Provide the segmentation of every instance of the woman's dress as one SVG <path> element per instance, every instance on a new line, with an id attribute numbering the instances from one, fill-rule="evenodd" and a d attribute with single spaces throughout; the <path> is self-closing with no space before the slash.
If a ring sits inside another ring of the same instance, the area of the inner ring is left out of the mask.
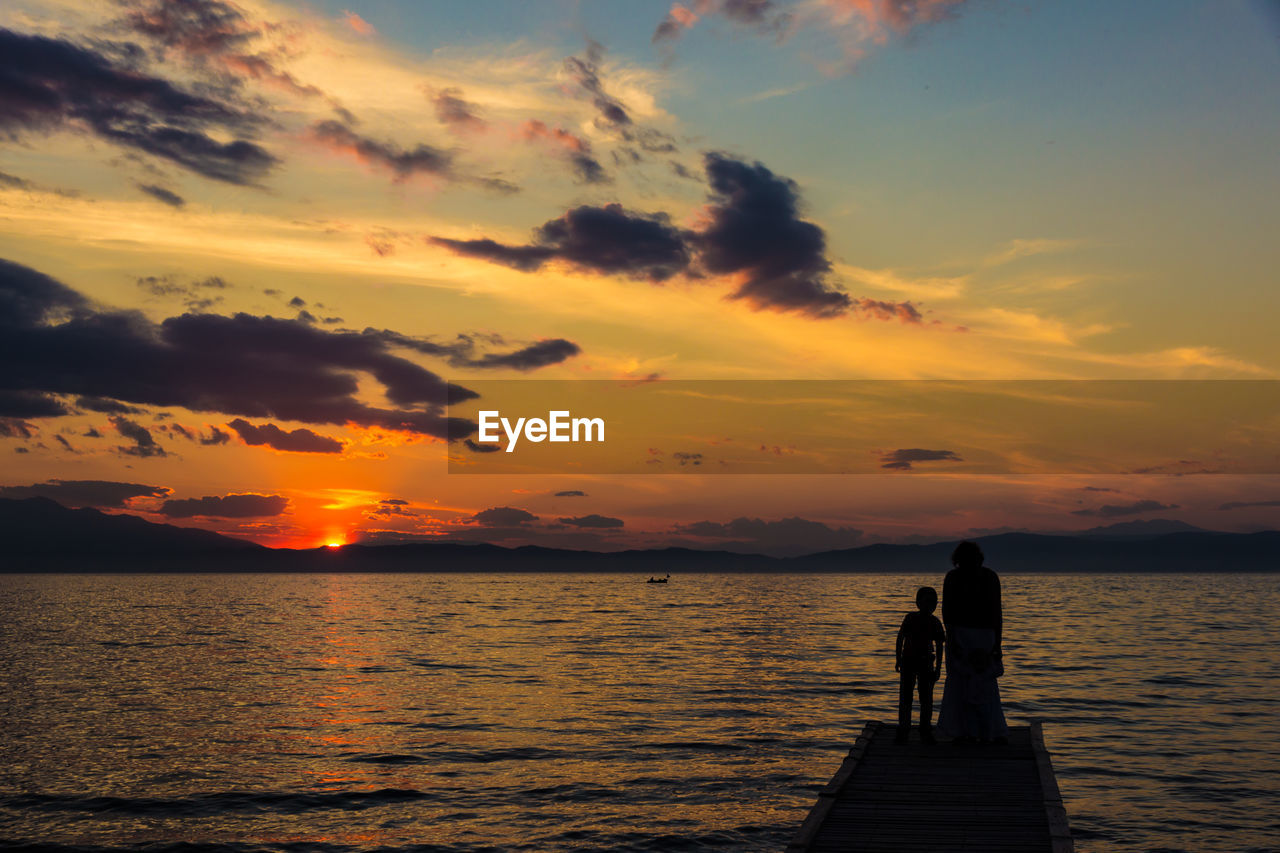
<path id="1" fill-rule="evenodd" d="M 1004 673 L 1000 659 L 992 656 L 995 643 L 995 631 L 991 629 L 956 626 L 948 629 L 947 675 L 937 725 L 938 730 L 949 737 L 968 737 L 987 740 L 1006 736 L 1008 731 L 1001 704 L 997 679 Z"/>

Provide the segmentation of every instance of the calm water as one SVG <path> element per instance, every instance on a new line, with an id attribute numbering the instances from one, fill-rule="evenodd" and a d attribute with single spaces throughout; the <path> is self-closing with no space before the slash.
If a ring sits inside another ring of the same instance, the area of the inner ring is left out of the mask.
<path id="1" fill-rule="evenodd" d="M 920 582 L 940 585 L 941 576 L 679 576 L 663 587 L 632 576 L 0 576 L 0 720 L 0 843 L 75 847 L 204 850 L 781 850 L 866 718 L 894 719 L 893 635 Z M 1013 724 L 1041 716 L 1080 851 L 1280 851 L 1280 575 L 1006 576 L 1006 712 Z"/>

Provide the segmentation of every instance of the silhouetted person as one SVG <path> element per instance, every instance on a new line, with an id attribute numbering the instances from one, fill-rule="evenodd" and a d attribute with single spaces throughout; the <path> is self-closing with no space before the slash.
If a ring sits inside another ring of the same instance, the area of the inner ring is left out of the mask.
<path id="1" fill-rule="evenodd" d="M 921 739 L 929 745 L 936 742 L 932 733 L 933 687 L 940 674 L 944 652 L 945 635 L 942 623 L 933 614 L 938 602 L 936 589 L 922 586 L 916 593 L 917 610 L 906 614 L 898 633 L 896 643 L 896 669 L 900 674 L 899 719 L 896 739 L 897 743 L 907 743 L 910 725 L 913 694 L 918 689 L 920 705 L 920 725 Z"/>
<path id="2" fill-rule="evenodd" d="M 976 543 L 965 541 L 958 544 L 951 556 L 953 567 L 944 580 L 942 611 L 947 640 L 947 676 L 938 722 L 939 730 L 961 742 L 995 740 L 1003 742 L 1008 734 L 1001 706 L 997 679 L 1003 674 L 1002 653 L 1002 610 L 1000 581 L 995 572 L 983 565 L 984 555 Z"/>

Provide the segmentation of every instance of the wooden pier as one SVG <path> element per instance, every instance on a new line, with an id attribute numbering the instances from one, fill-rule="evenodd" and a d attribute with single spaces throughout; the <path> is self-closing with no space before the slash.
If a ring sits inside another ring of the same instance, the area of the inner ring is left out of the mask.
<path id="1" fill-rule="evenodd" d="M 838 771 L 827 784 L 787 850 L 792 853 L 849 851 L 853 853 L 979 853 L 1041 853 L 1073 853 L 1073 843 L 1039 722 L 1009 729 L 1009 744 L 922 744 L 913 729 L 910 744 L 894 744 L 896 725 L 868 721 Z"/>

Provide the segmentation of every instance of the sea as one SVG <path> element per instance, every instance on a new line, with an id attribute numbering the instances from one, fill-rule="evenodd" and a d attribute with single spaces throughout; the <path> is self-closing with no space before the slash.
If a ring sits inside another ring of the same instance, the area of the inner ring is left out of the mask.
<path id="1" fill-rule="evenodd" d="M 941 586 L 942 576 L 839 574 L 677 574 L 666 585 L 617 574 L 176 574 L 0 576 L 0 847 L 53 851 L 561 851 L 782 851 L 867 719 L 895 720 L 897 689 L 893 652 L 896 629 L 920 585 Z M 1003 703 L 1011 725 L 1041 719 L 1078 851 L 1280 851 L 1280 573 L 1196 574 L 1003 575 L 1005 625 Z"/>

